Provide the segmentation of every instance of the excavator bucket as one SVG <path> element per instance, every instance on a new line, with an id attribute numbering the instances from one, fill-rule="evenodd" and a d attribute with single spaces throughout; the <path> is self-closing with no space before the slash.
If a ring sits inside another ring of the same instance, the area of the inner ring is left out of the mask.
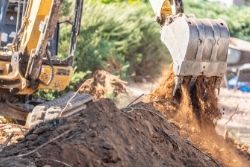
<path id="1" fill-rule="evenodd" d="M 230 37 L 228 28 L 225 22 L 219 19 L 215 20 L 211 19 L 198 19 L 193 17 L 189 17 L 178 11 L 183 11 L 183 5 L 182 1 L 177 0 L 173 1 L 167 0 L 168 4 L 165 0 L 152 0 L 151 3 L 157 17 L 157 20 L 160 20 L 161 26 L 161 38 L 162 42 L 166 45 L 172 57 L 173 61 L 173 70 L 176 77 L 175 84 L 175 89 L 173 93 L 177 90 L 185 77 L 190 77 L 194 83 L 198 76 L 212 77 L 216 77 L 218 82 L 215 83 L 219 89 L 221 79 L 226 72 L 227 64 L 227 59 L 229 43 L 229 37 Z M 166 11 L 171 11 L 173 15 L 171 15 Z M 167 4 L 171 5 L 170 7 L 166 7 Z"/>
<path id="2" fill-rule="evenodd" d="M 221 20 L 199 19 L 193 18 L 189 18 L 184 15 L 178 17 L 173 20 L 173 22 L 167 25 L 165 24 L 162 28 L 161 34 L 161 38 L 163 42 L 167 47 L 172 57 L 173 61 L 173 67 L 174 73 L 176 77 L 176 86 L 182 83 L 183 77 L 187 76 L 191 77 L 195 80 L 198 76 L 213 77 L 218 77 L 218 80 L 223 77 L 226 71 L 227 65 L 227 58 L 229 42 L 229 32 L 225 22 Z"/>

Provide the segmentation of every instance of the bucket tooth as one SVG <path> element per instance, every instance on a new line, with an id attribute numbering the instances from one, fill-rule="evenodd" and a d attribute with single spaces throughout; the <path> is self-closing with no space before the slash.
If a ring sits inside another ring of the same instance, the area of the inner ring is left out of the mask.
<path id="1" fill-rule="evenodd" d="M 222 77 L 217 77 L 215 83 L 215 88 L 218 89 L 218 96 L 220 94 L 220 90 L 222 79 Z"/>
<path id="2" fill-rule="evenodd" d="M 175 80 L 175 85 L 173 91 L 173 95 L 174 97 L 177 91 L 181 86 L 181 85 L 183 82 L 183 77 L 177 77 L 176 75 Z"/>
<path id="3" fill-rule="evenodd" d="M 189 90 L 191 93 L 195 85 L 195 83 L 197 79 L 197 77 L 192 77 L 189 84 Z"/>

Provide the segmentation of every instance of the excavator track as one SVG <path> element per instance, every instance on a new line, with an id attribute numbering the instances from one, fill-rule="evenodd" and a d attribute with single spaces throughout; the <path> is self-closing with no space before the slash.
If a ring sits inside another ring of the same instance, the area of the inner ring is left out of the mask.
<path id="1" fill-rule="evenodd" d="M 87 104 L 92 101 L 92 99 L 91 95 L 87 94 L 82 94 L 71 92 L 70 92 L 65 95 L 61 97 L 54 100 L 43 103 L 36 106 L 34 108 L 28 115 L 26 121 L 26 126 L 28 127 L 32 127 L 42 122 L 62 117 L 66 117 L 83 110 L 87 108 Z"/>
<path id="2" fill-rule="evenodd" d="M 87 108 L 88 102 L 89 104 L 92 100 L 92 96 L 88 94 L 81 94 L 73 92 L 69 92 L 64 95 L 63 96 L 58 98 L 51 101 L 45 101 L 40 99 L 27 101 L 26 100 L 24 104 L 22 101 L 18 101 L 14 102 L 7 99 L 3 99 L 0 103 L 1 110 L 0 111 L 0 115 L 4 116 L 4 117 L 13 119 L 16 122 L 23 124 L 24 122 L 27 127 L 32 127 L 39 123 L 43 122 L 62 117 L 67 117 L 78 112 L 83 110 Z"/>

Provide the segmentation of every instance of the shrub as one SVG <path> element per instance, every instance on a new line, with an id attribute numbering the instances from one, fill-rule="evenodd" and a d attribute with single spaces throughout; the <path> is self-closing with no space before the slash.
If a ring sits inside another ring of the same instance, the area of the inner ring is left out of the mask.
<path id="1" fill-rule="evenodd" d="M 97 69 L 103 69 L 113 73 L 119 75 L 123 78 L 128 78 L 132 75 L 144 75 L 159 72 L 160 69 L 159 62 L 164 62 L 169 63 L 170 58 L 166 48 L 163 45 L 160 40 L 160 36 L 159 32 L 160 28 L 154 20 L 154 17 L 151 8 L 146 3 L 135 4 L 121 3 L 103 4 L 91 1 L 88 1 L 85 5 L 84 13 L 81 32 L 76 53 L 76 58 L 75 65 L 77 71 L 94 71 Z M 69 28 L 65 27 L 61 29 L 60 53 L 67 53 L 68 42 L 66 37 L 69 32 Z"/>
<path id="2" fill-rule="evenodd" d="M 239 7 L 237 6 L 227 7 L 214 2 L 210 2 L 198 0 L 186 0 L 184 5 L 187 13 L 192 13 L 196 15 L 197 17 L 206 18 L 212 18 L 216 19 L 219 18 L 224 19 L 227 23 L 230 30 L 230 32 L 231 36 L 250 41 L 250 7 Z"/>
<path id="3" fill-rule="evenodd" d="M 103 69 L 113 73 L 119 75 L 123 78 L 129 78 L 135 75 L 153 75 L 158 73 L 161 68 L 159 65 L 160 61 L 164 64 L 170 63 L 171 59 L 166 48 L 160 41 L 159 27 L 155 21 L 153 12 L 148 2 L 143 0 L 129 0 L 125 2 L 121 0 L 102 0 L 96 1 L 92 0 L 88 0 L 85 4 L 82 28 L 76 54 L 76 59 L 75 63 L 76 71 L 94 71 L 97 69 Z M 214 2 L 210 2 L 198 0 L 184 0 L 186 13 L 190 14 L 193 13 L 199 18 L 220 18 L 225 20 L 228 24 L 232 36 L 250 41 L 250 20 L 249 18 L 250 12 L 249 8 L 231 7 L 224 7 Z M 63 27 L 61 31 L 60 45 L 61 43 L 60 54 L 67 53 L 68 41 L 67 35 L 71 30 L 67 27 Z M 126 3 L 128 2 L 138 2 L 136 3 Z M 67 11 L 63 13 L 69 13 Z"/>

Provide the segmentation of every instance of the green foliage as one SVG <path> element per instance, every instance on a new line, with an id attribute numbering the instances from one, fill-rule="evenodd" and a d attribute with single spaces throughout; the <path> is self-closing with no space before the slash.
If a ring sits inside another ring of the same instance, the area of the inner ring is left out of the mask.
<path id="1" fill-rule="evenodd" d="M 75 72 L 71 80 L 70 84 L 68 88 L 70 90 L 74 90 L 81 85 L 83 81 L 86 76 L 92 72 L 89 71 L 85 72 L 79 71 L 81 72 Z"/>
<path id="2" fill-rule="evenodd" d="M 169 63 L 171 59 L 165 46 L 161 43 L 159 32 L 160 28 L 154 20 L 154 15 L 148 2 L 144 0 L 88 0 L 85 4 L 82 28 L 77 48 L 75 66 L 77 72 L 83 71 L 94 71 L 97 69 L 103 69 L 119 75 L 123 78 L 128 78 L 134 75 L 151 75 L 159 73 L 160 63 L 165 64 Z M 197 18 L 220 18 L 225 20 L 228 24 L 232 36 L 250 41 L 250 8 L 230 7 L 221 6 L 218 3 L 201 0 L 184 0 L 185 10 L 186 14 L 195 14 Z M 60 45 L 60 56 L 65 58 L 68 48 L 68 39 L 71 29 L 67 26 L 61 28 Z M 64 9 L 66 14 L 69 7 Z M 71 4 L 71 0 L 67 1 Z"/>
<path id="3" fill-rule="evenodd" d="M 70 36 L 71 26 L 70 26 L 66 24 L 62 24 L 61 26 L 60 24 L 60 32 L 59 43 L 58 54 L 58 58 L 62 59 L 67 57 L 68 55 L 68 51 L 70 39 Z"/>
<path id="4" fill-rule="evenodd" d="M 161 43 L 159 32 L 160 28 L 154 20 L 154 14 L 147 0 L 87 0 L 85 2 L 84 13 L 81 32 L 77 47 L 75 65 L 76 71 L 72 79 L 69 89 L 74 89 L 82 80 L 89 71 L 94 71 L 98 69 L 103 69 L 119 75 L 123 78 L 129 78 L 135 75 L 153 75 L 160 72 L 161 64 L 168 64 L 171 60 L 170 56 L 165 46 Z M 231 32 L 231 36 L 236 37 L 250 41 L 250 7 L 226 7 L 214 2 L 210 2 L 203 0 L 184 0 L 185 9 L 185 13 L 190 14 L 195 14 L 197 18 L 219 18 L 224 19 L 227 23 Z M 67 54 L 71 29 L 70 26 L 63 25 L 60 30 L 60 41 L 59 56 L 62 58 L 68 55 Z M 62 8 L 63 17 L 68 19 L 72 13 L 73 0 L 64 0 L 64 4 Z M 49 100 L 60 94 L 56 92 L 51 91 L 47 92 L 38 92 L 38 95 Z"/>
<path id="5" fill-rule="evenodd" d="M 230 30 L 230 32 L 231 36 L 240 38 L 246 40 L 250 41 L 250 7 L 239 7 L 235 6 L 231 7 L 227 7 L 214 2 L 210 2 L 199 0 L 186 0 L 184 5 L 185 5 L 186 14 L 187 13 L 191 14 L 195 14 L 196 17 L 201 18 L 211 18 L 218 19 L 218 18 L 222 19 L 226 21 Z"/>
<path id="6" fill-rule="evenodd" d="M 49 100 L 47 101 L 53 100 L 58 97 L 60 97 L 61 93 L 57 91 L 53 90 L 43 90 L 45 91 L 40 91 L 36 92 L 35 96 L 45 100 Z"/>
<path id="7" fill-rule="evenodd" d="M 71 0 L 64 0 L 64 1 L 62 5 L 62 15 L 65 16 L 69 15 L 70 13 L 71 8 L 72 4 L 73 4 Z"/>
<path id="8" fill-rule="evenodd" d="M 127 1 L 121 0 L 101 0 L 101 2 L 106 4 L 113 3 L 119 3 L 123 2 L 134 3 L 147 2 L 147 0 L 125 0 Z"/>
<path id="9" fill-rule="evenodd" d="M 139 75 L 159 72 L 160 67 L 159 62 L 167 61 L 170 58 L 166 49 L 161 42 L 159 33 L 160 27 L 155 23 L 151 9 L 147 4 L 139 3 L 141 4 L 115 3 L 109 4 L 107 5 L 99 3 L 95 3 L 91 2 L 86 3 L 84 12 L 83 23 L 76 53 L 76 59 L 75 64 L 77 71 L 94 71 L 97 69 L 103 69 L 119 75 L 123 78 L 127 78 L 132 75 Z M 62 49 L 59 51 L 62 53 L 67 53 L 67 48 L 68 44 L 66 36 L 70 30 L 66 27 L 61 30 L 62 35 L 60 43 Z"/>
<path id="10" fill-rule="evenodd" d="M 107 4 L 112 3 L 116 3 L 119 2 L 117 3 L 122 2 L 125 0 L 101 0 L 101 2 Z"/>
<path id="11" fill-rule="evenodd" d="M 78 45 L 76 57 L 76 63 L 77 71 L 93 71 L 97 69 L 104 69 L 122 76 L 122 78 L 126 78 L 132 75 L 138 75 L 153 74 L 159 72 L 159 62 L 170 63 L 170 57 L 164 45 L 160 42 L 159 27 L 154 20 L 154 15 L 150 6 L 148 3 L 141 3 L 145 0 L 130 0 L 126 1 L 122 0 L 98 0 L 100 1 L 88 0 L 85 6 L 82 29 Z M 218 4 L 206 1 L 196 0 L 185 0 L 185 9 L 188 14 L 194 14 L 199 18 L 220 18 L 225 20 L 228 24 L 232 36 L 241 38 L 246 40 L 250 40 L 250 20 L 249 18 L 250 12 L 249 8 L 229 7 L 225 7 Z M 60 53 L 67 53 L 68 37 L 71 29 L 63 27 L 62 30 L 61 46 Z M 131 2 L 138 2 L 136 3 L 129 3 Z"/>

